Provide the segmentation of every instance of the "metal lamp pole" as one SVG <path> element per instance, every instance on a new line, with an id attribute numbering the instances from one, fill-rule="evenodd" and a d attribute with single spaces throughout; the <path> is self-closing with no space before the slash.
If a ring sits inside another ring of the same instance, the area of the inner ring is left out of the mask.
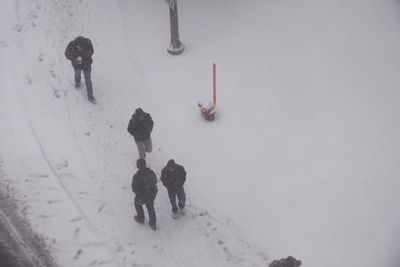
<path id="1" fill-rule="evenodd" d="M 178 14 L 177 5 L 177 0 L 168 0 L 169 6 L 170 17 L 170 21 L 171 41 L 169 47 L 167 48 L 167 52 L 172 55 L 179 55 L 183 52 L 185 48 L 181 42 L 179 38 Z"/>

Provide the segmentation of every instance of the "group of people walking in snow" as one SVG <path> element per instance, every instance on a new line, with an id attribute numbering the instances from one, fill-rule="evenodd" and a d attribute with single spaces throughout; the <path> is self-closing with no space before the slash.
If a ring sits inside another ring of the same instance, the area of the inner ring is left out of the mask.
<path id="1" fill-rule="evenodd" d="M 143 205 L 147 208 L 149 219 L 149 224 L 152 229 L 156 231 L 156 213 L 154 207 L 154 202 L 158 191 L 156 174 L 145 164 L 146 153 L 152 153 L 152 145 L 151 134 L 154 123 L 149 113 L 144 112 L 141 108 L 137 108 L 131 118 L 128 125 L 128 132 L 133 136 L 137 146 L 139 154 L 139 158 L 136 163 L 137 171 L 132 180 L 132 190 L 135 195 L 134 203 L 137 214 L 133 218 L 139 223 L 144 223 L 145 217 Z M 79 36 L 68 44 L 65 53 L 66 58 L 71 61 L 74 72 L 75 88 L 79 89 L 81 86 L 81 74 L 83 71 L 87 92 L 88 100 L 96 105 L 96 100 L 93 95 L 93 91 L 91 77 L 91 66 L 93 62 L 92 56 L 94 52 L 93 46 L 91 40 L 81 36 Z M 186 173 L 183 166 L 176 164 L 174 160 L 170 159 L 167 164 L 162 170 L 160 179 L 167 190 L 172 208 L 173 217 L 177 217 L 179 211 L 184 212 L 186 198 L 183 185 L 186 179 Z"/>
<path id="2" fill-rule="evenodd" d="M 144 204 L 147 209 L 149 217 L 149 224 L 152 229 L 156 231 L 156 215 L 154 207 L 154 203 L 157 193 L 157 179 L 153 170 L 146 166 L 146 153 L 152 153 L 152 145 L 151 134 L 154 123 L 149 113 L 144 112 L 141 108 L 137 108 L 131 118 L 128 125 L 128 131 L 133 137 L 136 143 L 139 155 L 139 158 L 136 163 L 138 169 L 132 180 L 132 190 L 135 194 L 135 198 L 134 203 L 137 214 L 133 218 L 139 223 L 144 223 L 145 217 L 143 207 Z M 183 166 L 176 164 L 174 160 L 170 159 L 167 163 L 166 167 L 162 169 L 160 178 L 164 186 L 166 187 L 172 208 L 173 217 L 177 216 L 179 210 L 183 213 L 184 211 L 186 198 L 183 186 L 186 180 L 186 172 Z"/>
<path id="3" fill-rule="evenodd" d="M 140 108 L 137 108 L 131 118 L 128 125 L 128 131 L 133 137 L 136 143 L 139 155 L 136 165 L 138 169 L 132 180 L 132 190 L 135 195 L 134 203 L 137 214 L 133 217 L 137 222 L 143 224 L 145 219 L 143 204 L 147 208 L 149 219 L 149 224 L 152 229 L 156 231 L 156 215 L 154 207 L 154 203 L 157 193 L 157 178 L 155 173 L 145 164 L 146 153 L 152 153 L 152 145 L 151 134 L 154 123 L 150 114 L 144 111 Z M 184 184 L 186 180 L 186 172 L 183 166 L 176 164 L 174 160 L 170 159 L 162 170 L 160 179 L 167 190 L 172 208 L 173 217 L 176 218 L 179 212 L 184 213 L 186 198 L 184 188 Z"/>

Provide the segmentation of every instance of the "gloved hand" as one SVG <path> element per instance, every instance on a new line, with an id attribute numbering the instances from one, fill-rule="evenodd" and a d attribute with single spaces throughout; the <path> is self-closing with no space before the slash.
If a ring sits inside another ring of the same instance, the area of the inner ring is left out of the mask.
<path id="1" fill-rule="evenodd" d="M 78 65 L 79 63 L 79 66 L 82 62 L 82 57 L 80 56 L 78 56 L 75 60 Z"/>
<path id="2" fill-rule="evenodd" d="M 135 200 L 135 204 L 142 205 L 144 204 L 144 199 L 140 196 L 136 195 Z"/>

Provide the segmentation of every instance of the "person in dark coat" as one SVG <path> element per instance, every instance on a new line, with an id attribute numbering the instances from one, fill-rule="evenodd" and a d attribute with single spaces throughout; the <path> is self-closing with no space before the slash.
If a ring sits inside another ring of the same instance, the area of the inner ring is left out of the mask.
<path id="1" fill-rule="evenodd" d="M 131 118 L 128 125 L 128 132 L 133 136 L 137 146 L 139 154 L 139 158 L 146 158 L 146 152 L 150 153 L 152 152 L 152 148 L 151 131 L 152 133 L 154 123 L 149 113 L 144 112 L 141 108 L 137 108 Z"/>
<path id="2" fill-rule="evenodd" d="M 91 66 L 93 61 L 92 58 L 94 51 L 92 43 L 90 39 L 79 36 L 69 43 L 66 49 L 65 54 L 66 58 L 71 61 L 75 74 L 75 87 L 79 88 L 81 84 L 81 72 L 83 72 L 85 80 L 87 90 L 88 100 L 95 104 L 96 101 L 93 95 L 92 83 L 91 78 Z"/>
<path id="3" fill-rule="evenodd" d="M 149 218 L 149 224 L 152 229 L 156 231 L 156 215 L 154 207 L 154 203 L 157 193 L 157 179 L 155 173 L 151 169 L 146 167 L 146 161 L 143 159 L 138 159 L 136 163 L 138 170 L 134 176 L 132 180 L 132 191 L 134 192 L 135 196 L 134 202 L 137 215 L 134 216 L 134 219 L 139 223 L 143 224 L 145 219 L 143 205 L 145 205 L 147 209 Z"/>
<path id="4" fill-rule="evenodd" d="M 184 184 L 186 180 L 186 172 L 183 166 L 176 164 L 174 160 L 172 159 L 167 162 L 167 166 L 163 168 L 161 174 L 161 180 L 163 184 L 168 190 L 168 194 L 172 208 L 173 216 L 175 218 L 178 212 L 178 207 L 184 212 L 185 203 L 186 199 L 184 188 Z M 176 201 L 176 197 L 178 200 L 178 206 Z"/>
<path id="5" fill-rule="evenodd" d="M 298 260 L 291 256 L 288 257 L 284 259 L 276 260 L 275 260 L 268 266 L 270 267 L 300 267 L 302 263 L 300 260 Z"/>

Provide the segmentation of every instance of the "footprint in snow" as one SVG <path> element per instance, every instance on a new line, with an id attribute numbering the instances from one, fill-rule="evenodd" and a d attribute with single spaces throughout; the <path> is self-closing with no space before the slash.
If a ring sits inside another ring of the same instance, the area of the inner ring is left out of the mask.
<path id="1" fill-rule="evenodd" d="M 55 87 L 52 85 L 50 85 L 51 88 L 53 92 L 53 96 L 57 98 L 61 97 L 60 96 L 60 90 Z"/>
<path id="2" fill-rule="evenodd" d="M 71 218 L 70 222 L 75 222 L 83 220 L 82 219 L 82 217 L 76 217 L 72 219 Z"/>
<path id="3" fill-rule="evenodd" d="M 74 234 L 74 238 L 77 238 L 78 237 L 80 232 L 80 228 L 79 227 L 75 229 Z"/>
<path id="4" fill-rule="evenodd" d="M 31 85 L 33 81 L 31 76 L 28 74 L 26 74 L 25 76 L 25 80 L 29 86 L 30 85 Z"/>
<path id="5" fill-rule="evenodd" d="M 21 32 L 23 30 L 23 26 L 19 24 L 15 25 L 13 28 L 12 26 L 12 30 L 13 30 L 17 32 Z"/>
<path id="6" fill-rule="evenodd" d="M 47 174 L 30 174 L 29 177 L 36 178 L 47 178 L 50 176 Z"/>
<path id="7" fill-rule="evenodd" d="M 106 203 L 102 203 L 97 212 L 97 213 L 101 213 L 104 209 L 106 205 Z"/>
<path id="8" fill-rule="evenodd" d="M 75 253 L 74 260 L 80 259 L 79 258 L 83 251 L 84 250 L 80 249 Z"/>
<path id="9" fill-rule="evenodd" d="M 57 76 L 54 70 L 50 70 L 49 73 L 52 78 L 56 78 Z"/>
<path id="10" fill-rule="evenodd" d="M 46 203 L 50 204 L 54 204 L 62 202 L 62 200 L 58 199 L 53 199 L 55 200 L 50 200 Z"/>
<path id="11" fill-rule="evenodd" d="M 59 170 L 63 168 L 65 168 L 69 166 L 69 162 L 66 160 L 65 160 L 61 161 L 62 162 L 56 164 L 57 169 Z"/>
<path id="12" fill-rule="evenodd" d="M 59 216 L 59 212 L 55 212 L 57 213 L 49 214 L 42 214 L 36 217 L 38 218 L 45 219 L 49 219 L 57 216 L 58 214 Z"/>

